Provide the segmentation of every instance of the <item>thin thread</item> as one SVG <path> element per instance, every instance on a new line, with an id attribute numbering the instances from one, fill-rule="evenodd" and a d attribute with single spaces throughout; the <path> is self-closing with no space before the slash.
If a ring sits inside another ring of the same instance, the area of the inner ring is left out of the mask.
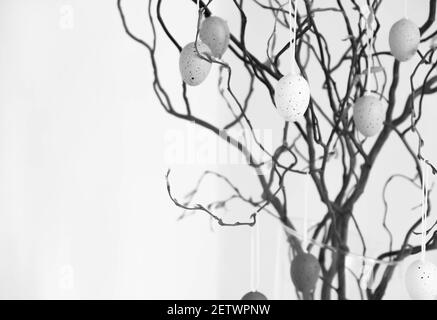
<path id="1" fill-rule="evenodd" d="M 369 87 L 370 83 L 371 75 L 371 65 L 372 61 L 371 56 L 372 52 L 373 34 L 372 24 L 373 20 L 373 12 L 371 7 L 369 5 L 369 15 L 367 18 L 367 23 L 366 34 L 368 42 L 367 46 L 367 67 L 366 78 L 365 91 L 366 93 L 370 93 Z M 372 20 L 369 19 L 372 17 Z"/>
<path id="2" fill-rule="evenodd" d="M 280 299 L 281 297 L 281 288 L 282 288 L 281 284 L 282 260 L 281 261 L 282 255 L 282 251 L 283 237 L 282 228 L 279 227 L 279 229 L 277 233 L 277 244 L 276 248 L 275 265 L 276 269 L 275 270 L 275 281 L 274 288 L 276 299 Z"/>
<path id="3" fill-rule="evenodd" d="M 260 237 L 259 222 L 257 222 L 255 226 L 255 238 L 256 244 L 255 248 L 256 258 L 255 264 L 256 263 L 255 287 L 256 291 L 259 287 L 260 283 Z"/>
<path id="4" fill-rule="evenodd" d="M 424 252 L 424 256 L 426 255 L 426 251 L 427 225 L 428 204 L 429 192 L 429 168 L 430 167 L 426 166 L 426 176 L 425 195 L 425 202 L 424 221 L 424 239 L 423 244 Z"/>
<path id="5" fill-rule="evenodd" d="M 308 199 L 309 187 L 310 173 L 308 172 L 305 177 L 304 201 L 304 209 L 303 230 L 303 238 L 302 245 L 303 249 L 306 253 L 307 250 L 308 240 L 308 214 L 309 208 Z"/>
<path id="6" fill-rule="evenodd" d="M 425 176 L 426 174 L 424 170 L 426 170 L 426 169 L 423 164 L 423 160 L 421 163 L 422 171 L 422 178 L 421 197 L 421 260 L 424 261 L 424 259 L 425 261 L 423 244 L 424 240 L 424 221 L 425 199 Z"/>
<path id="7" fill-rule="evenodd" d="M 200 0 L 197 0 L 197 12 L 196 19 L 197 17 L 196 24 L 196 30 L 195 28 L 196 36 L 196 46 L 197 44 L 197 38 L 199 30 L 201 18 L 201 13 Z"/>
<path id="8" fill-rule="evenodd" d="M 404 17 L 407 18 L 408 18 L 408 0 L 404 0 Z"/>
<path id="9" fill-rule="evenodd" d="M 423 175 L 422 184 L 422 194 L 423 200 L 422 204 L 421 217 L 421 260 L 424 262 L 426 259 L 426 238 L 427 222 L 428 200 L 428 189 L 429 169 L 428 167 L 424 162 L 423 165 L 426 169 L 422 170 L 424 177 Z"/>
<path id="10" fill-rule="evenodd" d="M 296 44 L 297 22 L 297 0 L 294 0 L 294 19 L 292 15 L 293 8 L 292 4 L 292 0 L 289 0 L 289 17 L 290 39 L 290 44 L 291 66 L 291 70 L 292 74 L 294 74 L 296 70 L 295 60 Z"/>
<path id="11" fill-rule="evenodd" d="M 251 229 L 251 290 L 252 292 L 256 291 L 256 282 L 255 278 L 256 270 L 255 264 L 256 266 L 255 260 L 256 262 L 255 255 L 255 234 L 255 230 L 253 226 Z"/>

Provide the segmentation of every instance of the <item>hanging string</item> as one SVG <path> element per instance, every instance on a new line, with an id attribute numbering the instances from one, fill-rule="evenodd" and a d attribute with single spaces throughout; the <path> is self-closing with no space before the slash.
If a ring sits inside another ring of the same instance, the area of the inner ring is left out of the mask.
<path id="1" fill-rule="evenodd" d="M 423 164 L 423 161 L 421 161 L 422 173 L 422 178 L 421 197 L 421 260 L 423 261 L 425 260 L 423 243 L 424 241 L 424 229 L 425 231 L 424 224 L 424 220 L 425 194 L 425 171 L 426 169 Z"/>
<path id="2" fill-rule="evenodd" d="M 259 232 L 259 221 L 251 229 L 251 291 L 254 292 L 259 288 L 260 280 L 260 255 L 259 242 L 260 244 L 259 237 L 260 237 Z"/>
<path id="3" fill-rule="evenodd" d="M 404 18 L 406 18 L 407 20 L 408 16 L 408 0 L 404 0 Z"/>
<path id="4" fill-rule="evenodd" d="M 200 1 L 201 0 L 197 0 L 197 8 L 196 21 L 195 34 L 196 36 L 195 41 L 197 47 L 198 36 L 199 30 L 201 19 Z"/>
<path id="5" fill-rule="evenodd" d="M 423 174 L 422 185 L 422 199 L 421 222 L 421 259 L 424 263 L 426 256 L 426 238 L 427 222 L 428 200 L 429 191 L 428 190 L 429 168 L 422 160 L 422 167 L 424 167 L 424 169 L 422 169 Z"/>
<path id="6" fill-rule="evenodd" d="M 426 166 L 426 175 L 425 194 L 425 204 L 424 219 L 424 228 L 422 245 L 424 257 L 425 257 L 426 253 L 426 248 L 427 228 L 427 220 L 428 208 L 429 188 L 429 168 L 430 167 Z"/>
<path id="7" fill-rule="evenodd" d="M 293 11 L 294 17 L 293 17 L 292 13 L 293 9 L 292 0 L 289 0 L 289 17 L 290 39 L 290 43 L 291 65 L 291 71 L 293 75 L 296 71 L 295 59 L 296 45 L 297 22 L 297 0 L 294 0 L 294 13 Z"/>
<path id="8" fill-rule="evenodd" d="M 258 221 L 255 226 L 255 255 L 256 253 L 255 261 L 255 271 L 256 269 L 255 278 L 255 289 L 258 290 L 260 283 L 260 238 L 259 221 Z"/>
<path id="9" fill-rule="evenodd" d="M 256 256 L 255 258 L 256 253 L 255 246 L 256 246 L 255 242 L 256 240 L 255 231 L 255 227 L 252 227 L 251 230 L 251 276 L 251 291 L 254 292 L 256 291 L 256 275 L 255 277 L 256 271 L 256 266 L 255 268 L 256 262 Z"/>
<path id="10" fill-rule="evenodd" d="M 282 246 L 284 241 L 283 236 L 283 230 L 281 226 L 279 224 L 278 229 L 279 229 L 277 233 L 277 240 L 275 262 L 275 268 L 276 266 L 275 275 L 275 282 L 274 287 L 275 297 L 277 300 L 281 298 L 282 280 L 281 282 L 282 264 Z"/>
<path id="11" fill-rule="evenodd" d="M 308 201 L 309 186 L 310 174 L 308 171 L 305 177 L 304 200 L 304 209 L 303 230 L 303 237 L 302 246 L 305 253 L 307 251 L 308 241 L 308 212 L 309 208 Z"/>
<path id="12" fill-rule="evenodd" d="M 367 18 L 366 24 L 367 24 L 366 30 L 367 44 L 367 66 L 366 79 L 365 90 L 366 94 L 370 93 L 371 90 L 369 90 L 371 75 L 371 65 L 373 60 L 371 57 L 372 53 L 373 37 L 373 21 L 374 17 L 373 15 L 373 11 L 370 5 L 368 6 L 369 14 Z"/>
<path id="13" fill-rule="evenodd" d="M 197 0 L 197 8 L 198 14 L 197 21 L 196 32 L 198 32 L 198 28 L 200 27 L 200 24 L 202 16 L 201 8 L 200 4 L 200 0 Z"/>

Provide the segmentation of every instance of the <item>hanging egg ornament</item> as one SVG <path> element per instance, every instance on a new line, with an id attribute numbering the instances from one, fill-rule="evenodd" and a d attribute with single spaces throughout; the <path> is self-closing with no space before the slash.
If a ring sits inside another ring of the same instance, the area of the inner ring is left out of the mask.
<path id="1" fill-rule="evenodd" d="M 430 262 L 426 261 L 417 260 L 412 263 L 408 268 L 405 275 L 405 281 L 407 289 L 411 298 L 415 300 L 433 300 L 437 298 L 437 266 Z"/>
<path id="2" fill-rule="evenodd" d="M 305 294 L 311 294 L 315 289 L 321 268 L 319 262 L 316 257 L 311 254 L 307 253 L 303 253 L 296 255 L 291 264 L 291 277 L 296 289 Z"/>
<path id="3" fill-rule="evenodd" d="M 384 121 L 384 109 L 381 100 L 376 97 L 372 95 L 366 94 L 356 100 L 353 109 L 353 118 L 356 126 L 359 132 L 365 136 L 368 137 L 374 136 L 376 134 L 382 129 Z"/>
<path id="4" fill-rule="evenodd" d="M 416 24 L 410 20 L 404 18 L 396 22 L 392 27 L 389 34 L 389 43 L 392 55 L 398 60 L 402 62 L 408 60 L 416 54 L 420 41 L 420 31 Z"/>
<path id="5" fill-rule="evenodd" d="M 308 83 L 305 78 L 298 74 L 290 73 L 280 79 L 276 87 L 274 97 L 276 106 L 279 113 L 286 121 L 296 122 L 303 117 L 308 107 L 310 99 L 310 89 Z"/>
<path id="6" fill-rule="evenodd" d="M 223 19 L 219 17 L 215 16 L 210 16 L 203 21 L 199 32 L 199 36 L 202 41 L 209 47 L 214 57 L 221 58 L 227 49 L 229 44 L 230 38 L 230 31 L 227 22 Z"/>
<path id="7" fill-rule="evenodd" d="M 183 81 L 187 84 L 191 86 L 196 86 L 200 84 L 205 80 L 209 73 L 211 68 L 211 62 L 198 55 L 210 55 L 211 52 L 208 46 L 201 42 L 197 40 L 197 51 L 194 42 L 187 44 L 182 50 L 180 55 L 179 64 L 180 72 L 182 76 Z"/>
<path id="8" fill-rule="evenodd" d="M 263 294 L 257 291 L 251 291 L 244 295 L 241 300 L 268 300 L 266 296 Z"/>

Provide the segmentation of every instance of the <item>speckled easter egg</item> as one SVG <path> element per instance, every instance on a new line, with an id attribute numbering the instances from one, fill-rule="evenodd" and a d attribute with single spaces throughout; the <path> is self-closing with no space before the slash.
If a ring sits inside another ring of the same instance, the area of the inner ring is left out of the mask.
<path id="1" fill-rule="evenodd" d="M 196 50 L 194 42 L 187 44 L 182 50 L 180 56 L 179 62 L 180 72 L 182 76 L 183 81 L 187 84 L 191 86 L 196 86 L 200 84 L 205 80 L 209 73 L 211 68 L 211 62 L 204 59 L 199 56 L 198 53 L 203 54 L 211 54 L 209 47 L 198 40 L 197 45 L 197 52 Z"/>
<path id="2" fill-rule="evenodd" d="M 307 253 L 299 254 L 293 259 L 291 266 L 291 277 L 293 282 L 295 286 L 300 292 L 307 293 L 311 293 L 314 291 L 319 275 L 321 268 L 319 262 L 316 257 L 311 254 Z"/>
<path id="3" fill-rule="evenodd" d="M 407 289 L 411 298 L 415 300 L 433 300 L 437 298 L 437 266 L 430 262 L 418 260 L 415 261 L 409 266 L 405 275 L 405 281 Z"/>
<path id="4" fill-rule="evenodd" d="M 384 110 L 382 102 L 376 97 L 371 95 L 364 95 L 355 101 L 353 108 L 353 117 L 357 130 L 362 134 L 367 137 L 371 137 L 378 133 L 381 129 L 383 125 L 384 119 Z"/>
<path id="5" fill-rule="evenodd" d="M 244 295 L 241 300 L 268 300 L 266 296 L 263 294 L 257 291 L 251 291 Z"/>
<path id="6" fill-rule="evenodd" d="M 307 81 L 301 75 L 295 74 L 288 74 L 280 79 L 276 87 L 274 96 L 277 109 L 281 116 L 287 121 L 294 122 L 302 118 L 308 107 L 310 99 L 310 89 Z"/>
<path id="7" fill-rule="evenodd" d="M 406 61 L 413 57 L 417 51 L 420 41 L 420 31 L 416 24 L 410 20 L 404 18 L 396 22 L 392 27 L 389 34 L 389 41 L 391 52 L 396 59 L 400 61 Z"/>
<path id="8" fill-rule="evenodd" d="M 223 19 L 216 16 L 212 16 L 205 19 L 202 23 L 200 29 L 199 36 L 202 41 L 209 47 L 214 57 L 221 58 L 227 49 L 229 44 L 230 36 L 230 31 L 227 22 Z"/>

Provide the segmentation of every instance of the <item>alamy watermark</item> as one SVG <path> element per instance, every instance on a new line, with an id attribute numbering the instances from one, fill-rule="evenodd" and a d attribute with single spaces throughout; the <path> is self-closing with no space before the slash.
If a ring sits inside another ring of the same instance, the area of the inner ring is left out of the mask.
<path id="1" fill-rule="evenodd" d="M 196 128 L 196 125 L 189 125 L 184 129 L 173 129 L 167 130 L 164 136 L 164 160 L 167 165 L 247 165 L 251 162 L 269 164 L 271 160 L 271 154 L 274 145 L 273 130 L 269 129 L 240 130 L 222 131 L 218 134 L 212 134 L 201 128 Z"/>

